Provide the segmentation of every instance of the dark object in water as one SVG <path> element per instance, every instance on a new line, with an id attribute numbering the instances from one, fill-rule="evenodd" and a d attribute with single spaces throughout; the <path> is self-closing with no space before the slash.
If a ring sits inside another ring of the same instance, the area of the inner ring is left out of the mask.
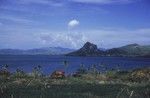
<path id="1" fill-rule="evenodd" d="M 55 71 L 51 74 L 51 78 L 54 79 L 61 79 L 65 78 L 65 72 L 63 71 Z"/>

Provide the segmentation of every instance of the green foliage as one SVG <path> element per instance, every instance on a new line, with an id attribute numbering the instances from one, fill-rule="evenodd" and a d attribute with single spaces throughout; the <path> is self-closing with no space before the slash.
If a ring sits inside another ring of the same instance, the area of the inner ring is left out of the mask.
<path id="1" fill-rule="evenodd" d="M 150 68 L 146 68 L 142 69 L 137 69 L 132 71 L 128 76 L 128 80 L 134 82 L 145 82 L 149 81 L 150 83 Z"/>
<path id="2" fill-rule="evenodd" d="M 93 65 L 90 70 L 90 72 L 86 72 L 85 70 L 86 70 L 83 64 L 81 64 L 79 72 L 82 74 L 82 77 L 76 77 L 78 78 L 71 77 L 67 77 L 63 79 L 52 79 L 49 77 L 42 77 L 41 65 L 34 68 L 32 74 L 34 75 L 32 76 L 28 74 L 27 74 L 21 70 L 17 69 L 16 72 L 7 77 L 7 79 L 1 78 L 0 83 L 0 98 L 149 98 L 150 86 L 150 70 L 149 68 L 141 69 L 134 70 L 130 72 L 126 71 L 120 71 L 114 70 L 112 71 L 108 71 L 104 73 L 99 73 L 96 65 Z"/>
<path id="3" fill-rule="evenodd" d="M 106 77 L 111 78 L 115 78 L 116 72 L 117 71 L 107 71 L 106 73 Z"/>
<path id="4" fill-rule="evenodd" d="M 27 77 L 27 75 L 23 70 L 17 69 L 16 70 L 16 71 L 13 75 L 12 77 L 15 78 L 22 78 Z"/>
<path id="5" fill-rule="evenodd" d="M 1 95 L 2 98 L 11 98 L 10 94 L 11 96 L 12 94 L 14 98 L 19 98 L 17 97 L 26 98 L 129 98 L 129 95 L 130 97 L 132 91 L 134 91 L 132 98 L 148 98 L 148 94 L 150 87 L 150 86 L 144 87 L 146 86 L 138 87 L 130 87 L 125 85 L 119 84 L 86 84 L 88 83 L 80 84 L 54 84 L 50 84 L 46 87 L 42 85 L 41 84 L 40 86 L 38 81 L 35 81 L 32 83 L 37 85 L 25 86 L 26 85 L 18 86 L 10 86 L 6 89 L 2 90 L 5 91 Z"/>
<path id="6" fill-rule="evenodd" d="M 0 79 L 6 80 L 7 79 L 8 79 L 11 74 L 8 70 L 9 65 L 8 67 L 8 65 L 3 65 L 0 71 Z"/>
<path id="7" fill-rule="evenodd" d="M 35 78 L 42 77 L 43 76 L 41 68 L 43 67 L 40 66 L 36 66 L 38 67 L 34 67 L 33 72 L 32 70 L 31 76 L 33 76 Z"/>

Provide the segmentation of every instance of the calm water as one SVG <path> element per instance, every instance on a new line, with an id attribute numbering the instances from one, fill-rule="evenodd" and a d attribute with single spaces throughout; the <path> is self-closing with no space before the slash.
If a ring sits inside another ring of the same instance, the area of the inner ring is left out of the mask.
<path id="1" fill-rule="evenodd" d="M 73 72 L 80 67 L 81 63 L 82 63 L 88 68 L 93 64 L 98 65 L 103 64 L 107 66 L 107 69 L 112 69 L 118 68 L 117 66 L 119 65 L 119 68 L 123 70 L 128 70 L 133 69 L 139 67 L 141 67 L 150 66 L 150 58 L 135 58 L 117 57 L 75 57 L 57 56 L 39 55 L 18 55 L 0 55 L 0 66 L 6 64 L 10 65 L 9 66 L 9 70 L 12 72 L 13 72 L 18 68 L 23 70 L 26 72 L 31 72 L 34 67 L 39 65 L 42 66 L 42 71 L 46 74 L 48 74 L 55 70 L 64 70 L 64 66 L 63 62 L 64 60 L 68 61 L 68 67 L 67 71 L 69 72 Z M 103 68 L 99 67 L 97 68 L 100 70 Z"/>

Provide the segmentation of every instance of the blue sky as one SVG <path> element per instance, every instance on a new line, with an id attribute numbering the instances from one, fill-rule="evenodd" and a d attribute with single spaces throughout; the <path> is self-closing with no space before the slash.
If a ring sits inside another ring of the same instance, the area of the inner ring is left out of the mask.
<path id="1" fill-rule="evenodd" d="M 143 45 L 149 45 L 150 41 L 150 0 L 0 0 L 0 48 L 27 49 L 43 47 L 58 47 L 79 48 L 87 41 L 93 42 L 99 46 L 97 47 L 108 48 L 117 47 L 122 46 L 127 44 L 136 43 Z"/>

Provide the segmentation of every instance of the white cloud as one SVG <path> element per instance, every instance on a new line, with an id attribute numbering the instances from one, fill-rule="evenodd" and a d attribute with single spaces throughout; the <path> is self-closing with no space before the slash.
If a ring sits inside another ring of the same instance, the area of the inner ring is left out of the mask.
<path id="1" fill-rule="evenodd" d="M 7 20 L 19 23 L 33 23 L 33 20 L 25 19 L 27 18 L 18 17 L 10 15 L 0 15 L 0 19 L 2 19 Z"/>
<path id="2" fill-rule="evenodd" d="M 90 39 L 89 41 L 93 42 L 98 45 L 98 46 L 104 48 L 102 47 L 107 48 L 112 48 L 121 46 L 129 44 L 135 43 L 143 45 L 149 45 L 150 41 L 150 32 L 149 34 L 150 30 L 149 28 L 145 29 L 147 28 L 143 29 L 137 29 L 133 30 L 123 29 L 107 29 L 91 30 L 85 31 L 86 33 L 87 38 Z"/>
<path id="3" fill-rule="evenodd" d="M 73 28 L 79 25 L 80 23 L 78 20 L 74 19 L 70 21 L 69 20 L 68 27 Z"/>
<path id="4" fill-rule="evenodd" d="M 18 0 L 21 2 L 19 3 L 30 4 L 34 4 L 32 3 L 41 4 L 47 4 L 51 2 L 48 0 Z"/>
<path id="5" fill-rule="evenodd" d="M 50 46 L 55 47 L 59 46 L 62 47 L 75 48 L 79 48 L 87 41 L 88 41 L 87 37 L 84 35 L 80 33 L 67 34 L 65 33 L 54 33 L 56 34 L 52 33 L 41 33 L 39 36 L 40 40 L 38 41 L 42 42 L 40 43 L 46 46 Z"/>
<path id="6" fill-rule="evenodd" d="M 119 3 L 129 3 L 135 1 L 133 0 L 73 0 L 71 1 L 83 3 L 87 3 L 100 4 L 106 4 Z"/>
<path id="7" fill-rule="evenodd" d="M 149 45 L 150 41 L 150 32 L 149 34 L 150 29 L 149 28 L 145 29 L 147 28 L 143 29 L 137 29 L 133 30 L 123 29 L 105 29 L 91 30 L 81 31 L 84 33 L 77 33 L 55 32 L 44 31 L 48 33 L 35 33 L 35 36 L 30 35 L 32 34 L 27 35 L 30 36 L 32 38 L 31 41 L 32 42 L 40 47 L 55 47 L 59 46 L 60 47 L 75 48 L 77 49 L 82 47 L 85 42 L 89 41 L 93 43 L 98 45 L 99 48 L 111 48 L 118 47 L 129 44 L 135 43 L 143 45 Z M 36 40 L 38 41 L 33 41 Z M 29 42 L 28 44 L 30 44 Z"/>
<path id="8" fill-rule="evenodd" d="M 41 30 L 37 28 L 37 30 L 31 30 L 33 29 L 26 30 L 16 27 L 16 31 L 10 30 L 7 32 L 2 33 L 1 28 L 0 31 L 1 31 L 0 42 L 1 46 L 0 47 L 5 47 L 5 45 L 8 45 L 10 49 L 11 48 L 27 48 L 50 47 L 54 47 L 61 46 L 59 47 L 77 48 L 75 49 L 82 47 L 83 44 L 87 41 L 89 41 L 93 43 L 98 45 L 99 48 L 112 48 L 121 46 L 129 44 L 135 43 L 143 45 L 149 45 L 150 41 L 150 28 L 142 28 L 131 30 L 127 29 L 123 29 L 119 28 L 120 29 L 107 28 L 106 30 L 106 28 L 95 30 L 88 30 L 80 31 L 83 33 L 66 33 L 65 31 L 61 31 L 61 34 L 60 32 L 42 29 Z M 40 32 L 44 32 L 45 33 L 40 33 Z M 12 29 L 10 28 L 6 27 L 9 29 Z"/>
<path id="9" fill-rule="evenodd" d="M 69 1 L 72 2 L 73 1 L 73 2 L 88 3 L 92 3 L 105 4 L 120 3 L 124 3 L 122 4 L 126 3 L 130 3 L 134 1 L 138 1 L 137 0 L 65 0 L 67 1 L 63 0 L 62 1 L 60 0 L 13 0 L 13 2 L 20 4 L 42 4 L 47 5 L 58 6 L 62 6 L 64 2 L 65 3 Z"/>
<path id="10" fill-rule="evenodd" d="M 39 4 L 52 6 L 59 7 L 63 6 L 63 3 L 61 2 L 57 2 L 54 0 L 13 0 L 13 4 L 15 1 L 15 3 L 20 4 L 25 4 L 23 5 L 30 4 Z"/>

